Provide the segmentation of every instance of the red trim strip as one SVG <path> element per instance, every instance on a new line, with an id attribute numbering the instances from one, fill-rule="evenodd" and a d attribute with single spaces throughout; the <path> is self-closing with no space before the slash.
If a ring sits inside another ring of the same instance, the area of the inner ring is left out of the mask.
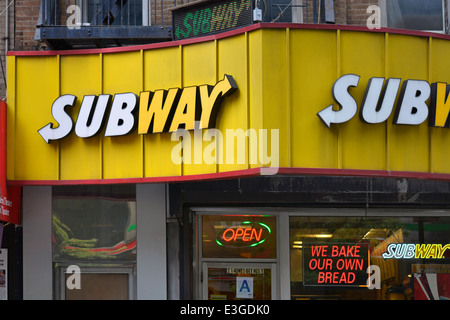
<path id="1" fill-rule="evenodd" d="M 94 185 L 117 184 L 154 183 L 170 183 L 197 181 L 206 181 L 226 179 L 252 177 L 265 175 L 261 168 L 250 169 L 216 173 L 181 176 L 153 177 L 141 178 L 96 179 L 66 180 L 8 180 L 6 184 L 13 186 L 64 185 Z M 311 175 L 334 176 L 378 177 L 383 178 L 405 178 L 431 180 L 450 181 L 450 174 L 401 171 L 371 170 L 347 169 L 308 168 L 279 168 L 276 175 Z"/>
<path id="2" fill-rule="evenodd" d="M 150 44 L 121 47 L 97 49 L 58 50 L 34 51 L 8 51 L 7 56 L 43 56 L 66 55 L 94 54 L 105 53 L 111 53 L 126 52 L 162 48 L 199 43 L 225 38 L 259 29 L 280 29 L 278 28 L 297 29 L 328 30 L 337 30 L 367 32 L 384 33 L 415 36 L 437 38 L 446 40 L 450 40 L 450 35 L 412 30 L 396 29 L 388 28 L 372 29 L 362 26 L 339 25 L 331 24 L 309 24 L 287 23 L 257 23 L 248 26 L 217 34 L 183 40 L 162 42 Z"/>

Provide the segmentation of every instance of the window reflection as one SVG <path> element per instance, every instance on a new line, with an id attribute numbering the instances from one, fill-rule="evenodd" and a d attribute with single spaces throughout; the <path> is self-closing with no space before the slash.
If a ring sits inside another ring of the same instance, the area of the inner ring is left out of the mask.
<path id="1" fill-rule="evenodd" d="M 386 5 L 388 27 L 395 28 L 429 31 L 434 31 L 443 32 L 444 30 L 443 13 L 443 0 L 429 0 L 425 1 L 421 0 L 387 0 Z"/>
<path id="2" fill-rule="evenodd" d="M 290 217 L 291 294 L 293 299 L 390 299 L 394 296 L 403 299 L 418 299 L 420 292 L 427 292 L 418 285 L 427 278 L 429 273 L 438 274 L 434 286 L 441 291 L 437 295 L 441 298 L 450 298 L 450 292 L 450 272 L 450 250 L 444 251 L 442 259 L 436 259 L 437 255 L 431 253 L 421 258 L 399 259 L 384 259 L 382 254 L 386 252 L 389 244 L 414 244 L 437 244 L 434 248 L 443 247 L 450 243 L 450 217 L 388 217 L 384 218 L 368 217 Z M 343 286 L 339 287 L 327 285 L 311 286 L 311 282 L 304 283 L 305 274 L 309 275 L 304 258 L 305 245 L 314 244 L 324 244 L 335 245 L 341 243 L 358 244 L 369 243 L 370 264 L 379 268 L 380 278 L 380 290 L 373 290 Z"/>
<path id="3" fill-rule="evenodd" d="M 53 230 L 52 234 L 54 246 L 53 255 L 53 261 L 135 261 L 136 249 L 136 203 L 134 186 L 116 185 L 118 186 L 82 186 L 60 187 L 54 188 L 53 199 Z"/>

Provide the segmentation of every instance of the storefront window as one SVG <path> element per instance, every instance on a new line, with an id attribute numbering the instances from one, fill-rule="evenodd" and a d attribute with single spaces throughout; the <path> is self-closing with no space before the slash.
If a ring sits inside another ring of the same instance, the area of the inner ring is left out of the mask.
<path id="1" fill-rule="evenodd" d="M 450 298 L 450 217 L 387 217 L 383 218 L 365 217 L 290 217 L 291 299 L 341 299 L 345 300 L 358 299 L 426 299 L 437 300 Z"/>
<path id="2" fill-rule="evenodd" d="M 53 199 L 53 219 L 54 261 L 132 261 L 136 259 L 136 202 L 134 190 L 134 186 L 105 186 L 101 187 L 95 186 L 82 186 L 84 187 L 55 188 Z"/>
<path id="3" fill-rule="evenodd" d="M 52 237 L 53 243 L 53 258 L 55 274 L 55 279 L 60 288 L 62 298 L 117 299 L 130 296 L 132 278 L 136 262 L 136 206 L 135 185 L 107 185 L 103 186 L 75 186 L 53 187 Z M 81 289 L 75 290 L 70 290 L 65 283 L 69 276 L 67 272 L 68 266 L 79 268 L 81 275 Z M 111 286 L 111 279 L 114 279 L 115 286 Z"/>
<path id="4" fill-rule="evenodd" d="M 388 27 L 393 28 L 410 29 L 415 30 L 430 31 L 445 32 L 444 23 L 444 9 L 442 0 L 429 0 L 425 1 L 421 0 L 388 0 L 386 3 L 387 19 Z"/>
<path id="5" fill-rule="evenodd" d="M 202 258 L 251 258 L 272 259 L 276 259 L 276 228 L 275 217 L 263 216 L 218 216 L 213 215 L 202 217 Z"/>

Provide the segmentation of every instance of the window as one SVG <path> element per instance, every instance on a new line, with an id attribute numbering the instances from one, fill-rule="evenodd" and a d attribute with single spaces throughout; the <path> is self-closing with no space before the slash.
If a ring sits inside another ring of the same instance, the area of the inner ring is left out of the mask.
<path id="1" fill-rule="evenodd" d="M 53 188 L 52 215 L 53 261 L 56 281 L 60 298 L 72 298 L 79 299 L 96 297 L 96 299 L 119 299 L 133 296 L 133 286 L 136 262 L 136 204 L 135 185 L 106 185 L 104 186 L 66 186 Z M 67 288 L 66 284 L 67 270 L 69 266 L 75 266 L 79 268 L 81 275 L 81 290 Z M 95 292 L 86 288 L 96 288 Z M 114 279 L 114 286 L 109 282 Z"/>
<path id="2" fill-rule="evenodd" d="M 450 298 L 450 217 L 290 217 L 291 299 L 340 299 L 344 300 L 361 299 L 374 300 L 401 299 L 420 300 L 424 299 L 437 300 Z M 379 277 L 380 289 L 371 289 L 367 288 L 369 278 L 368 261 Z"/>
<path id="3" fill-rule="evenodd" d="M 245 258 L 276 259 L 276 218 L 268 216 L 243 216 L 225 215 L 219 216 L 211 215 L 202 216 L 202 258 Z"/>
<path id="4" fill-rule="evenodd" d="M 446 30 L 446 1 L 442 0 L 429 0 L 425 1 L 421 0 L 383 0 L 381 5 L 385 8 L 386 16 L 386 23 L 387 27 L 392 28 L 406 29 L 437 32 L 444 33 Z"/>
<path id="5" fill-rule="evenodd" d="M 115 26 L 122 25 L 143 25 L 143 3 L 146 0 L 129 0 L 120 5 L 120 11 L 115 4 L 115 1 L 93 0 L 88 1 L 84 0 L 85 6 L 87 5 L 87 11 L 88 21 L 95 21 L 96 26 L 97 25 L 101 24 L 99 19 L 102 18 L 104 24 Z"/>

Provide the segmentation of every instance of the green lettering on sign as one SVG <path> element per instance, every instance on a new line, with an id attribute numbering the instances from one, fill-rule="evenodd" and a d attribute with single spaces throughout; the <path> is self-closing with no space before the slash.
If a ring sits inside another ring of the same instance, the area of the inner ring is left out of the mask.
<path id="1" fill-rule="evenodd" d="M 227 1 L 221 1 L 219 4 L 214 1 L 208 2 L 202 5 L 175 10 L 173 11 L 174 31 L 174 40 L 179 40 L 216 33 L 230 29 L 251 24 L 252 22 L 252 11 L 251 0 L 229 0 Z"/>

